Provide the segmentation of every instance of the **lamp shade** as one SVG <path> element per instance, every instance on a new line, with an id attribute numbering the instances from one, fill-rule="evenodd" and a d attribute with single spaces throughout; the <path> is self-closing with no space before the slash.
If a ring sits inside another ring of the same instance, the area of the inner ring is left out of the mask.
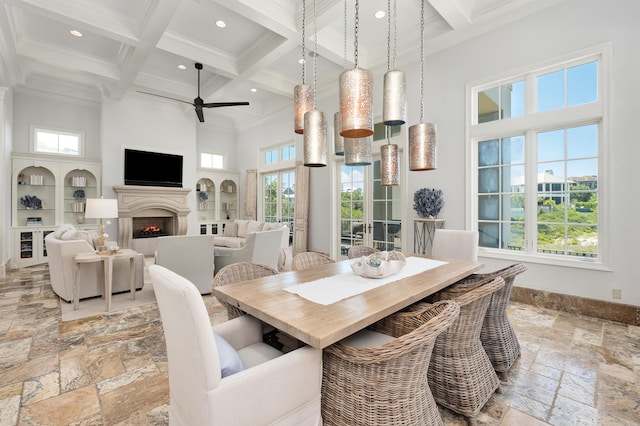
<path id="1" fill-rule="evenodd" d="M 412 171 L 417 171 L 432 170 L 436 169 L 436 125 L 433 123 L 420 123 L 409 127 L 409 169 Z"/>
<path id="2" fill-rule="evenodd" d="M 372 154 L 371 147 L 373 136 L 368 136 L 370 137 L 351 139 L 353 138 L 345 138 L 344 142 L 345 150 L 345 165 L 351 166 L 370 165 L 372 162 Z"/>
<path id="3" fill-rule="evenodd" d="M 406 123 L 406 83 L 405 72 L 398 70 L 393 70 L 385 73 L 384 77 L 383 100 L 383 121 L 386 126 L 398 126 Z"/>
<path id="4" fill-rule="evenodd" d="M 346 138 L 361 138 L 373 135 L 373 80 L 372 75 L 368 70 L 358 68 L 345 71 L 340 75 L 339 84 L 339 95 L 341 122 L 341 135 Z"/>
<path id="5" fill-rule="evenodd" d="M 341 130 L 341 126 L 340 113 L 338 112 L 334 114 L 334 151 L 335 155 L 344 156 L 344 138 L 340 134 Z"/>
<path id="6" fill-rule="evenodd" d="M 117 199 L 106 199 L 102 198 L 98 199 L 92 198 L 88 198 L 86 202 L 85 218 L 96 218 L 100 219 L 107 218 L 118 218 L 118 208 Z"/>
<path id="7" fill-rule="evenodd" d="M 294 130 L 296 134 L 304 134 L 304 117 L 305 113 L 314 109 L 314 95 L 313 86 L 306 84 L 300 84 L 295 86 L 294 91 Z"/>
<path id="8" fill-rule="evenodd" d="M 303 144 L 304 166 L 311 167 L 320 167 L 327 166 L 326 145 L 326 134 L 327 132 L 326 117 L 323 112 L 313 110 L 304 114 L 304 126 L 305 128 Z"/>
<path id="9" fill-rule="evenodd" d="M 399 185 L 400 181 L 399 177 L 399 149 L 397 144 L 387 144 L 381 146 L 381 186 L 394 186 Z"/>

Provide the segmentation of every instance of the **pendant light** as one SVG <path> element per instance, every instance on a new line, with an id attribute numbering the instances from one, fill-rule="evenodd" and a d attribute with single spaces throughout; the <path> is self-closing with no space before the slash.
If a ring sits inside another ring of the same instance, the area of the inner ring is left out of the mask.
<path id="1" fill-rule="evenodd" d="M 334 154 L 340 156 L 344 156 L 344 137 L 340 135 L 341 128 L 340 113 L 338 112 L 334 114 Z"/>
<path id="2" fill-rule="evenodd" d="M 391 57 L 392 50 L 391 45 L 391 0 L 387 0 L 388 8 L 387 58 L 388 69 L 384 76 L 383 95 L 383 121 L 386 126 L 398 126 L 406 123 L 406 80 L 404 72 L 396 69 L 396 47 L 397 41 L 396 20 L 396 0 L 393 3 L 393 61 Z"/>
<path id="3" fill-rule="evenodd" d="M 364 138 L 344 138 L 345 156 L 345 165 L 352 166 L 362 166 L 371 165 L 372 161 L 372 153 L 371 148 L 373 136 L 369 136 Z"/>
<path id="4" fill-rule="evenodd" d="M 339 96 L 341 120 L 342 129 L 340 133 L 344 138 L 361 138 L 373 135 L 373 79 L 371 73 L 367 70 L 358 68 L 358 43 L 359 9 L 359 1 L 355 0 L 355 30 L 354 53 L 354 69 L 348 70 L 342 73 L 339 80 Z"/>
<path id="5" fill-rule="evenodd" d="M 405 94 L 406 82 L 404 72 L 395 70 L 396 48 L 396 0 L 394 0 L 393 16 L 394 22 L 393 71 L 391 68 L 391 0 L 388 0 L 388 15 L 387 54 L 388 70 L 384 78 L 383 120 L 384 120 L 387 144 L 381 146 L 381 186 L 394 186 L 399 185 L 400 181 L 399 170 L 399 149 L 397 144 L 390 144 L 391 126 L 404 124 L 406 121 L 406 98 Z"/>
<path id="6" fill-rule="evenodd" d="M 303 146 L 304 166 L 311 167 L 320 167 L 327 166 L 326 149 L 326 141 L 327 125 L 325 113 L 315 110 L 315 102 L 317 81 L 316 74 L 316 63 L 318 54 L 317 43 L 317 23 L 316 0 L 314 0 L 313 9 L 314 7 L 314 38 L 315 48 L 313 58 L 313 98 L 314 100 L 312 110 L 304 113 L 304 137 Z"/>
<path id="7" fill-rule="evenodd" d="M 436 125 L 433 123 L 423 123 L 424 113 L 424 0 L 421 1 L 421 49 L 420 72 L 420 123 L 409 127 L 409 169 L 413 171 L 435 170 L 436 166 Z"/>
<path id="8" fill-rule="evenodd" d="M 294 89 L 294 130 L 296 134 L 304 134 L 304 114 L 313 109 L 314 99 L 314 95 L 312 86 L 305 83 L 305 70 L 306 66 L 305 47 L 306 35 L 305 31 L 306 27 L 306 5 L 305 0 L 303 0 L 302 27 L 302 59 L 300 60 L 302 65 L 302 84 L 296 85 Z"/>

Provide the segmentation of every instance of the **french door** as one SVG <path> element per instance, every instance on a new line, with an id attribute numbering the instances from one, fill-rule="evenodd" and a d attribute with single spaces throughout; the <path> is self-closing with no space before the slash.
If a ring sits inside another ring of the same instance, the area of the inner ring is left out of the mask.
<path id="1" fill-rule="evenodd" d="M 374 247 L 380 250 L 402 250 L 403 246 L 401 231 L 402 224 L 401 199 L 401 186 L 387 187 L 381 185 L 380 176 L 380 159 L 378 155 L 370 166 L 347 166 L 341 163 L 335 168 L 339 175 L 336 180 L 339 184 L 340 210 L 337 215 L 339 223 L 336 228 L 339 233 L 337 240 L 339 245 L 337 252 L 341 258 L 345 258 L 350 247 L 356 245 L 364 245 Z"/>

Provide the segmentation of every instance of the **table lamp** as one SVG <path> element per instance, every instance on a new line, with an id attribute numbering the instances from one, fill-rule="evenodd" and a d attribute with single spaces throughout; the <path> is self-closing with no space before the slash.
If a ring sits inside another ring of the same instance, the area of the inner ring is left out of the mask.
<path id="1" fill-rule="evenodd" d="M 106 235 L 104 232 L 104 226 L 101 219 L 114 218 L 118 218 L 118 210 L 117 199 L 106 199 L 102 198 L 98 199 L 93 198 L 88 198 L 86 201 L 85 218 L 95 218 L 100 219 L 99 242 L 97 249 L 98 253 L 107 251 L 105 244 L 105 239 Z M 111 222 L 107 222 L 108 225 Z"/>

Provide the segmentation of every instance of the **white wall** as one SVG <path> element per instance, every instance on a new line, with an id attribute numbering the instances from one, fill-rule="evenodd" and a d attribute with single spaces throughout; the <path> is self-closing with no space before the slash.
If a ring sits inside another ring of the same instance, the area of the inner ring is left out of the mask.
<path id="1" fill-rule="evenodd" d="M 10 228 L 11 222 L 10 210 L 11 202 L 11 162 L 12 120 L 12 110 L 13 92 L 5 87 L 0 87 L 0 164 L 2 164 L 0 176 L 0 198 L 5 208 L 0 210 L 0 277 L 4 276 L 6 272 L 5 267 L 11 255 L 11 232 Z"/>
<path id="2" fill-rule="evenodd" d="M 640 257 L 640 231 L 634 219 L 640 208 L 640 199 L 637 188 L 640 182 L 640 145 L 637 140 L 636 121 L 640 114 L 637 98 L 639 91 L 640 60 L 637 55 L 637 44 L 640 34 L 637 18 L 640 14 L 640 3 L 635 0 L 617 0 L 613 3 L 594 0 L 569 0 L 513 23 L 427 57 L 425 63 L 425 121 L 438 123 L 438 170 L 431 172 L 409 172 L 405 222 L 409 224 L 414 216 L 412 209 L 412 194 L 421 187 L 435 187 L 444 190 L 446 204 L 441 214 L 449 228 L 464 228 L 466 221 L 465 179 L 468 172 L 465 165 L 465 85 L 471 82 L 525 67 L 598 44 L 611 42 L 613 46 L 613 86 L 611 112 L 611 175 L 606 177 L 611 181 L 612 245 L 612 272 L 607 272 L 533 264 L 529 264 L 529 271 L 518 280 L 519 285 L 537 289 L 603 300 L 612 300 L 612 288 L 622 289 L 622 302 L 640 306 L 640 289 L 633 265 Z M 326 213 L 330 191 L 330 169 L 311 169 L 311 192 L 310 249 L 329 251 L 330 216 Z M 264 121 L 259 127 L 242 132 L 239 136 L 239 149 L 245 152 L 296 138 L 297 156 L 302 159 L 301 139 L 292 132 L 292 111 L 284 111 Z M 419 122 L 419 66 L 418 62 L 404 66 L 407 76 L 408 126 Z M 332 118 L 337 106 L 337 96 L 319 101 L 318 108 Z M 381 114 L 381 72 L 376 77 L 376 117 Z M 256 167 L 256 162 L 248 157 L 238 160 L 240 170 Z M 488 268 L 492 269 L 511 263 L 484 258 Z M 410 228 L 405 245 L 411 247 L 413 234 Z"/>
<path id="3" fill-rule="evenodd" d="M 196 211 L 195 186 L 196 160 L 196 119 L 191 108 L 187 111 L 180 103 L 157 101 L 138 94 L 131 94 L 119 101 L 104 100 L 102 106 L 102 141 L 101 152 L 103 176 L 102 183 L 102 192 L 105 198 L 115 198 L 114 185 L 124 185 L 123 158 L 124 148 L 132 148 L 150 151 L 183 155 L 183 187 L 192 189 L 189 198 L 189 206 L 192 211 Z M 188 219 L 188 234 L 195 234 L 197 230 L 195 214 L 189 214 Z M 115 223 L 106 231 L 111 235 L 117 235 Z"/>

